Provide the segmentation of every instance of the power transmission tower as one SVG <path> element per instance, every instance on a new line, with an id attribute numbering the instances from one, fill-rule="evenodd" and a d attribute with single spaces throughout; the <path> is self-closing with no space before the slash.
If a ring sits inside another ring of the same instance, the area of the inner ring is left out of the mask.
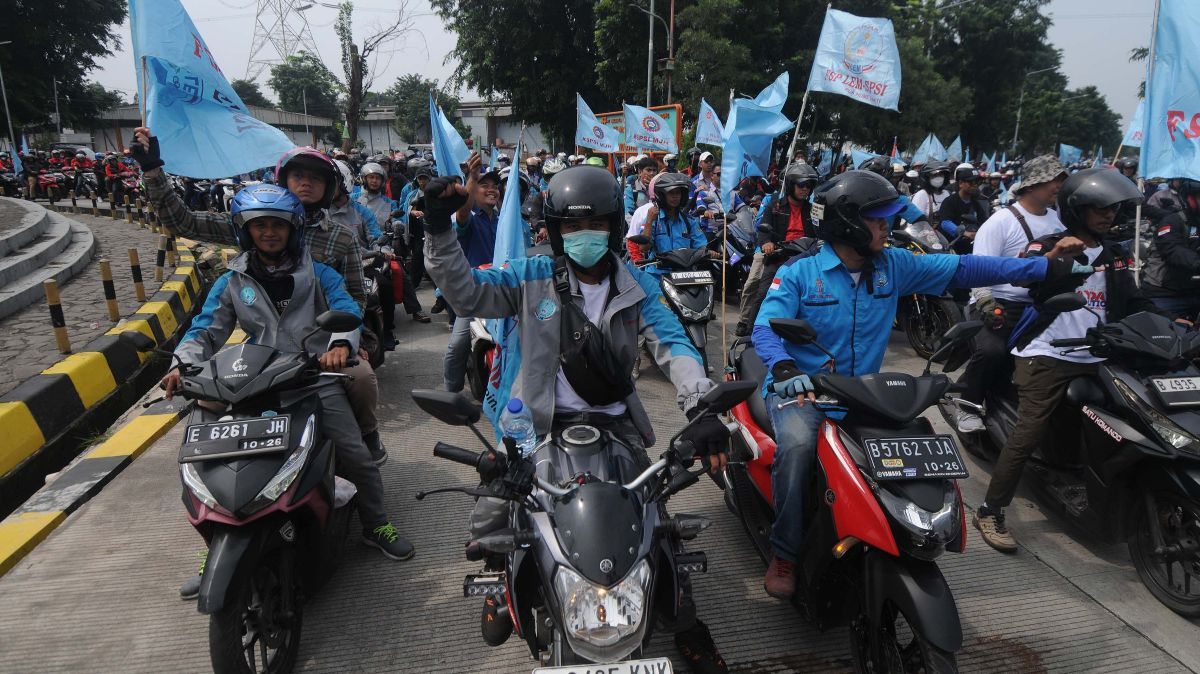
<path id="1" fill-rule="evenodd" d="M 269 67 L 283 62 L 286 58 L 302 50 L 320 57 L 307 19 L 303 12 L 313 7 L 314 3 L 301 0 L 257 0 L 254 34 L 245 76 L 249 81 L 254 81 Z"/>

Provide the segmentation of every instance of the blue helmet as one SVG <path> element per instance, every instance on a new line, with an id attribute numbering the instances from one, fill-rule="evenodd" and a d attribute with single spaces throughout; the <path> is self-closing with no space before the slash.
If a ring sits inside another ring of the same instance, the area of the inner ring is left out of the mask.
<path id="1" fill-rule="evenodd" d="M 263 183 L 244 188 L 236 194 L 231 203 L 230 212 L 240 247 L 247 252 L 255 247 L 247 230 L 248 223 L 255 218 L 264 217 L 273 217 L 288 221 L 291 225 L 291 233 L 289 237 L 288 252 L 296 257 L 300 254 L 302 247 L 300 231 L 305 221 L 305 209 L 300 199 L 284 187 Z"/>

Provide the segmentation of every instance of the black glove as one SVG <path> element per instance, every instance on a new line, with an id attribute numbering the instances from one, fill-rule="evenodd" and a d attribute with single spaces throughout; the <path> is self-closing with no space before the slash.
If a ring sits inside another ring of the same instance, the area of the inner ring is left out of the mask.
<path id="1" fill-rule="evenodd" d="M 693 443 L 696 456 L 705 457 L 725 452 L 727 448 L 727 442 L 730 434 L 728 429 L 714 413 L 703 413 L 699 407 L 694 407 L 686 413 L 690 422 L 702 414 L 700 420 L 690 426 L 682 433 L 680 440 Z"/>
<path id="2" fill-rule="evenodd" d="M 1075 259 L 1067 257 L 1050 259 L 1045 279 L 1047 281 L 1051 281 L 1063 279 L 1073 275 L 1080 275 L 1080 279 L 1085 278 L 1094 272 L 1094 268 L 1090 265 L 1081 263 L 1077 263 Z"/>
<path id="3" fill-rule="evenodd" d="M 149 148 L 139 142 L 135 142 L 130 145 L 130 155 L 139 165 L 144 173 L 145 172 L 164 166 L 164 162 L 160 157 L 160 151 L 157 137 L 151 136 L 149 139 Z"/>
<path id="4" fill-rule="evenodd" d="M 438 234 L 448 231 L 452 226 L 452 215 L 467 202 L 467 196 L 458 193 L 451 178 L 445 177 L 437 177 L 429 180 L 424 191 L 424 198 L 426 206 L 424 213 L 425 231 L 432 234 Z"/>

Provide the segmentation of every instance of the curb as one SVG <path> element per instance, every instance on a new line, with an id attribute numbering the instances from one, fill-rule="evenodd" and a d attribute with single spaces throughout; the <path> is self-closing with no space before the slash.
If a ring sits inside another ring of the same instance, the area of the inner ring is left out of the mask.
<path id="1" fill-rule="evenodd" d="M 133 313 L 105 333 L 0 397 L 0 428 L 4 429 L 0 442 L 0 513 L 13 508 L 38 487 L 44 475 L 58 470 L 73 458 L 75 449 L 53 447 L 90 414 L 111 405 L 128 383 L 143 374 L 143 365 L 148 357 L 121 343 L 118 338 L 122 331 L 136 330 L 152 338 L 157 346 L 167 343 L 189 322 L 190 316 L 206 289 L 191 252 L 181 239 L 175 244 L 180 265 L 153 296 Z M 114 410 L 118 416 L 131 401 Z"/>
<path id="2" fill-rule="evenodd" d="M 0 577 L 6 574 L 67 518 L 73 512 L 89 500 L 182 419 L 189 406 L 186 402 L 159 401 L 128 421 L 108 439 L 89 450 L 51 482 L 37 492 L 17 510 L 0 522 Z M 226 343 L 233 344 L 245 341 L 247 335 L 238 328 Z"/>

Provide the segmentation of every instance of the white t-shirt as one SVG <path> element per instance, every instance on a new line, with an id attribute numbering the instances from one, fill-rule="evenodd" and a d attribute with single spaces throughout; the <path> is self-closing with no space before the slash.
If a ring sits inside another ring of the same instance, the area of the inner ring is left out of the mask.
<path id="1" fill-rule="evenodd" d="M 631 216 L 628 229 L 626 234 L 626 238 L 638 235 L 643 233 L 649 210 L 653 206 L 653 202 L 648 202 L 637 208 Z"/>
<path id="2" fill-rule="evenodd" d="M 944 189 L 932 195 L 925 189 L 920 189 L 909 198 L 915 206 L 920 209 L 925 214 L 932 224 L 937 225 L 933 221 L 933 217 L 941 207 L 942 203 L 951 193 Z"/>
<path id="3" fill-rule="evenodd" d="M 584 411 L 615 415 L 623 414 L 627 409 L 623 401 L 600 407 L 591 406 L 574 391 L 560 366 L 556 376 L 555 399 L 555 410 L 559 412 L 565 411 L 570 412 Z M 598 326 L 607 300 L 611 281 L 606 277 L 600 284 L 578 283 L 584 302 L 584 315 L 594 324 Z"/>
<path id="4" fill-rule="evenodd" d="M 972 252 L 977 255 L 983 255 L 1005 257 L 1017 257 L 1025 250 L 1029 240 L 1016 217 L 1006 208 L 1000 208 L 980 226 L 975 238 Z M 1032 234 L 1035 239 L 1065 230 L 1056 211 L 1048 208 L 1044 215 L 1032 215 L 1018 203 L 1014 203 L 1013 207 L 1023 214 Z M 993 297 L 1002 300 L 1022 302 L 1029 302 L 1029 293 L 1027 289 L 1014 286 L 1010 284 L 1002 284 L 991 287 Z"/>
<path id="5" fill-rule="evenodd" d="M 1100 321 L 1085 308 L 1061 314 L 1037 337 L 1032 340 L 1025 348 L 1019 351 L 1015 349 L 1011 352 L 1019 357 L 1047 356 L 1062 360 L 1083 363 L 1099 362 L 1104 359 L 1093 356 L 1088 350 L 1079 350 L 1064 354 L 1065 348 L 1051 346 L 1050 341 L 1057 339 L 1084 337 L 1088 329 L 1106 321 L 1106 281 L 1104 271 L 1097 271 L 1089 276 L 1076 291 L 1087 299 L 1087 308 L 1099 315 Z M 1102 246 L 1084 249 L 1089 263 L 1093 263 L 1102 251 Z"/>

